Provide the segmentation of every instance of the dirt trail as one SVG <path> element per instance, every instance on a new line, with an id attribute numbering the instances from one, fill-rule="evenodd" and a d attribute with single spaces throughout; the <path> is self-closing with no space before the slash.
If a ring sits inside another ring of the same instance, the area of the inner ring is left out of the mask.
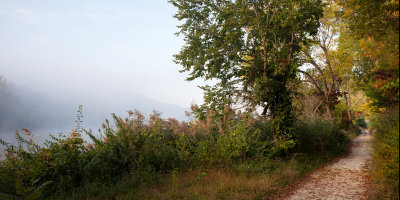
<path id="1" fill-rule="evenodd" d="M 368 199 L 371 186 L 368 176 L 368 171 L 370 167 L 370 162 L 371 158 L 370 153 L 371 149 L 370 144 L 371 136 L 368 132 L 364 132 L 354 140 L 350 153 L 346 156 L 331 164 L 323 168 L 312 173 L 294 188 L 292 192 L 287 193 L 284 199 L 293 200 L 300 200 L 319 199 L 330 200 L 347 199 L 351 200 L 364 199 Z"/>

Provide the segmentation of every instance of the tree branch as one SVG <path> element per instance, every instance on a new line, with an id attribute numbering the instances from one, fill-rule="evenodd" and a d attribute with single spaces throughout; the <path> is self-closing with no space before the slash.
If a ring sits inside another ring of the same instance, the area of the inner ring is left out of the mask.
<path id="1" fill-rule="evenodd" d="M 324 87 L 324 92 L 328 93 L 329 89 L 327 83 L 324 72 L 322 70 L 319 66 L 314 60 L 311 55 L 306 51 L 308 50 L 305 50 L 303 51 L 306 56 L 309 59 L 305 62 L 312 64 L 314 67 L 321 75 Z M 327 95 L 326 93 L 325 95 Z"/>
<path id="2" fill-rule="evenodd" d="M 291 35 L 291 40 L 289 44 L 290 45 L 289 54 L 287 60 L 286 64 L 285 62 L 285 67 L 287 71 L 289 67 L 286 66 L 289 65 L 291 61 L 291 57 L 293 53 L 293 47 L 294 37 L 295 39 L 294 34 L 294 32 L 292 32 Z"/>
<path id="3" fill-rule="evenodd" d="M 255 0 L 251 0 L 252 6 L 254 10 L 257 20 L 258 18 L 259 24 L 261 23 L 261 19 L 259 17 L 257 10 L 256 5 L 254 1 Z"/>
<path id="4" fill-rule="evenodd" d="M 329 95 L 332 92 L 335 86 L 335 83 L 336 79 L 332 69 L 331 62 L 329 57 L 329 53 L 328 50 L 325 45 L 321 45 L 321 47 L 324 53 L 326 60 L 327 65 L 329 70 L 330 76 L 331 74 L 332 81 L 331 88 L 329 88 Z"/>
<path id="5" fill-rule="evenodd" d="M 323 94 L 324 93 L 319 86 L 314 78 L 307 72 L 302 70 L 297 70 L 301 73 L 302 73 L 308 77 L 316 88 L 317 88 L 319 92 Z"/>

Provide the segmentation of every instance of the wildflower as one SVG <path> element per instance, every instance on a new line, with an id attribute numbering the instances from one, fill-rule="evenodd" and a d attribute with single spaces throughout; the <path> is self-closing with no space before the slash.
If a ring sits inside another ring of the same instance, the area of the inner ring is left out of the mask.
<path id="1" fill-rule="evenodd" d="M 90 143 L 86 145 L 86 148 L 89 149 L 93 149 L 93 144 Z"/>
<path id="2" fill-rule="evenodd" d="M 32 133 L 27 129 L 23 128 L 21 129 L 26 135 L 30 136 Z"/>
<path id="3" fill-rule="evenodd" d="M 71 139 L 76 137 L 80 138 L 81 137 L 80 133 L 73 130 L 70 132 L 70 137 Z"/>
<path id="4" fill-rule="evenodd" d="M 123 120 L 119 115 L 118 117 L 118 122 L 120 123 L 121 127 L 125 127 L 125 124 Z"/>
<path id="5" fill-rule="evenodd" d="M 145 118 L 143 114 L 139 113 L 141 112 L 135 109 L 135 113 L 134 111 L 136 117 L 138 121 L 141 121 L 145 119 L 143 118 Z"/>
<path id="6" fill-rule="evenodd" d="M 15 154 L 9 151 L 8 150 L 5 154 L 5 157 L 8 158 L 13 158 Z"/>
<path id="7" fill-rule="evenodd" d="M 119 115 L 118 118 L 119 123 L 124 123 L 124 119 L 123 121 L 122 119 Z"/>

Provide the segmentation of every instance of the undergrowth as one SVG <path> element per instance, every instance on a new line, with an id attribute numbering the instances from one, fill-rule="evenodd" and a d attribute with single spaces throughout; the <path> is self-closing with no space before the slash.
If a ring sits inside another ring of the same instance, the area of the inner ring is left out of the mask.
<path id="1" fill-rule="evenodd" d="M 399 199 L 399 108 L 394 108 L 387 112 L 377 116 L 375 118 L 371 123 L 374 134 L 374 141 L 372 146 L 374 151 L 373 158 L 373 167 L 372 174 L 374 178 L 375 182 L 375 186 L 376 192 L 374 198 L 379 199 Z"/>
<path id="2" fill-rule="evenodd" d="M 59 197 L 58 199 L 164 199 L 266 199 L 282 192 L 285 187 L 308 172 L 317 168 L 333 158 L 337 154 L 320 154 L 296 156 L 286 160 L 278 159 L 251 160 L 235 162 L 230 165 L 222 165 L 210 166 L 185 170 L 175 169 L 166 174 L 155 173 L 144 176 L 138 181 L 137 177 L 125 175 L 121 180 L 116 183 L 107 185 L 103 185 L 99 183 L 92 183 L 78 189 L 74 193 Z"/>
<path id="3" fill-rule="evenodd" d="M 216 198 L 220 195 L 234 198 L 238 198 L 249 193 L 250 197 L 258 198 L 257 194 L 272 194 L 299 175 L 312 169 L 308 162 L 315 164 L 315 151 L 324 156 L 316 160 L 325 160 L 328 155 L 343 152 L 348 141 L 346 135 L 332 124 L 322 120 L 311 122 L 297 121 L 292 139 L 295 145 L 289 149 L 282 147 L 282 142 L 271 133 L 269 124 L 265 118 L 248 114 L 237 114 L 232 110 L 227 108 L 223 116 L 218 116 L 209 111 L 205 120 L 193 120 L 189 122 L 180 122 L 174 119 L 161 119 L 159 113 L 155 112 L 147 119 L 137 111 L 129 113 L 129 117 L 123 119 L 113 114 L 114 124 L 107 120 L 102 126 L 101 135 L 97 136 L 90 131 L 84 131 L 91 139 L 93 143 L 88 143 L 83 140 L 80 132 L 72 131 L 69 137 L 61 135 L 53 137 L 42 146 L 35 144 L 30 137 L 29 130 L 23 130 L 25 135 L 15 132 L 19 145 L 14 146 L 0 140 L 7 150 L 4 159 L 0 164 L 0 198 L 51 199 L 61 198 L 70 199 L 105 199 L 118 197 L 125 198 L 139 198 L 140 191 L 152 190 L 156 198 L 174 198 L 193 194 L 179 191 L 191 190 L 191 182 L 202 191 L 207 191 L 202 182 L 192 182 L 207 177 L 211 180 L 215 177 L 214 173 L 221 174 L 221 185 L 215 185 L 219 192 L 210 198 Z M 196 179 L 186 181 L 181 180 L 193 172 Z M 262 186 L 268 183 L 272 183 L 270 187 Z M 171 185 L 177 189 L 171 191 Z M 268 174 L 274 177 L 270 179 Z"/>

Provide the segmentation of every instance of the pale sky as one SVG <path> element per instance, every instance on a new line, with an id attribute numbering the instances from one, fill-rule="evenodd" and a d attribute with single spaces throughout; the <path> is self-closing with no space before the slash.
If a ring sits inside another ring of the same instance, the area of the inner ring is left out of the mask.
<path id="1" fill-rule="evenodd" d="M 179 22 L 174 18 L 175 8 L 165 0 L 114 0 L 110 1 L 98 0 L 0 0 L 0 74 L 16 86 L 34 91 L 58 102 L 72 102 L 89 107 L 106 107 L 117 111 L 138 108 L 133 103 L 138 96 L 156 101 L 165 104 L 170 104 L 188 108 L 192 102 L 202 103 L 202 91 L 196 86 L 204 83 L 201 81 L 185 82 L 185 74 L 179 74 L 180 67 L 173 62 L 173 55 L 178 53 L 184 43 L 182 38 L 173 34 L 178 31 Z"/>

